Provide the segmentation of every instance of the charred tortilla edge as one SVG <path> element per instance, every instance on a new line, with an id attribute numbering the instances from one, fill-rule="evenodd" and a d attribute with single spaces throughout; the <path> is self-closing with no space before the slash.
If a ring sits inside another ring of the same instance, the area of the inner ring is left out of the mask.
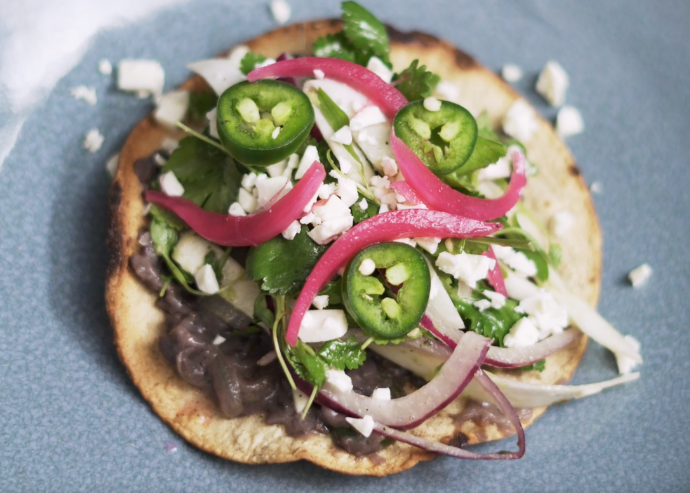
<path id="1" fill-rule="evenodd" d="M 155 297 L 142 286 L 129 269 L 129 257 L 138 250 L 137 234 L 145 224 L 142 188 L 132 168 L 135 160 L 152 154 L 170 133 L 156 126 L 150 115 L 136 126 L 125 143 L 110 194 L 111 221 L 108 242 L 111 258 L 107 274 L 106 298 L 107 308 L 114 330 L 118 353 L 133 382 L 159 417 L 188 441 L 200 449 L 227 459 L 250 464 L 282 463 L 304 459 L 323 467 L 343 473 L 382 476 L 409 469 L 419 462 L 432 459 L 436 455 L 399 442 L 370 457 L 354 457 L 335 447 L 328 436 L 312 435 L 296 438 L 287 437 L 282 426 L 264 424 L 260 415 L 229 420 L 221 418 L 212 399 L 184 382 L 158 351 L 157 341 L 162 331 L 163 315 L 154 305 Z M 576 217 L 576 223 L 563 238 L 564 260 L 560 271 L 574 292 L 595 305 L 598 297 L 601 260 L 601 233 L 587 188 L 568 149 L 556 136 L 550 124 L 539 117 L 539 130 L 527 146 L 529 159 L 536 163 L 542 173 L 531 179 L 525 197 L 526 204 L 544 224 L 558 210 L 571 210 Z M 460 104 L 466 96 L 469 109 L 479 100 L 496 122 L 519 95 L 494 74 L 480 65 L 470 56 L 446 42 L 420 32 L 405 33 L 389 28 L 392 50 L 391 57 L 396 68 L 401 69 L 416 57 L 444 79 L 454 82 L 460 89 Z M 452 418 L 462 412 L 465 399 L 459 398 L 438 415 L 411 432 L 425 437 L 456 443 L 496 440 L 505 436 L 494 423 L 457 422 Z M 340 20 L 323 20 L 296 24 L 275 30 L 246 43 L 252 50 L 274 57 L 284 51 L 306 54 L 316 38 L 340 29 Z M 524 381 L 564 383 L 571 378 L 586 346 L 587 338 L 583 335 L 569 347 L 548 359 L 546 372 L 511 373 Z M 197 91 L 207 85 L 195 75 L 182 86 Z M 538 407 L 524 422 L 527 427 L 546 409 Z"/>

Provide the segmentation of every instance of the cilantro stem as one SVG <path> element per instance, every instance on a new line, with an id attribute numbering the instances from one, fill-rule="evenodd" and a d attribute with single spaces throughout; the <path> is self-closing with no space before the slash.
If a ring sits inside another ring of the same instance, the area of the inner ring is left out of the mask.
<path id="1" fill-rule="evenodd" d="M 221 150 L 224 154 L 229 154 L 227 150 L 224 147 L 214 140 L 209 138 L 178 121 L 176 125 L 187 133 Z"/>
<path id="2" fill-rule="evenodd" d="M 306 419 L 306 416 L 314 401 L 316 396 L 318 393 L 318 387 L 314 386 L 312 390 L 312 392 L 308 401 L 302 413 L 301 418 L 302 420 Z"/>
<path id="3" fill-rule="evenodd" d="M 375 340 L 374 337 L 371 337 L 368 339 L 362 344 L 361 349 L 363 351 Z"/>
<path id="4" fill-rule="evenodd" d="M 278 327 L 282 322 L 286 314 L 285 309 L 285 296 L 278 296 L 276 299 L 276 316 L 272 330 L 272 335 L 276 356 L 293 391 L 297 389 L 297 388 L 284 360 L 278 338 Z"/>
<path id="5" fill-rule="evenodd" d="M 162 298 L 165 294 L 172 280 L 171 278 L 166 278 L 161 289 L 158 296 Z"/>

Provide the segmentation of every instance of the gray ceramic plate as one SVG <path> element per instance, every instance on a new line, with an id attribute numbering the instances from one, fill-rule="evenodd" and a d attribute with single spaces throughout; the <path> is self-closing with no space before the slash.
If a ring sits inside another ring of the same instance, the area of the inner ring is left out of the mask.
<path id="1" fill-rule="evenodd" d="M 121 146 L 131 127 L 150 111 L 150 103 L 115 91 L 111 80 L 95 70 L 100 58 L 149 57 L 158 59 L 166 69 L 168 89 L 189 76 L 183 64 L 209 56 L 274 27 L 265 5 L 248 1 L 186 3 L 137 23 L 98 34 L 79 65 L 60 81 L 46 100 L 31 114 L 0 174 L 0 369 L 0 491 L 302 491 L 309 490 L 348 491 L 461 491 L 687 491 L 690 481 L 685 434 L 690 427 L 689 399 L 690 347 L 690 269 L 685 242 L 690 240 L 690 168 L 686 140 L 690 111 L 688 78 L 690 6 L 687 2 L 618 1 L 602 2 L 495 1 L 384 1 L 367 3 L 379 16 L 400 29 L 426 31 L 448 39 L 494 69 L 507 62 L 518 63 L 528 74 L 518 87 L 549 118 L 555 114 L 532 91 L 535 76 L 547 59 L 557 59 L 572 75 L 568 102 L 580 108 L 588 130 L 568 141 L 587 181 L 601 183 L 604 191 L 594 196 L 605 239 L 603 282 L 600 310 L 610 321 L 640 339 L 646 361 L 639 382 L 580 401 L 554 407 L 527 432 L 528 448 L 524 459 L 514 462 L 464 462 L 442 458 L 385 480 L 344 477 L 305 463 L 252 467 L 219 460 L 188 446 L 155 417 L 128 379 L 115 354 L 103 300 L 108 183 L 104 162 Z M 574 379 L 581 384 L 615 375 L 614 357 L 592 342 Z M 292 0 L 293 20 L 339 16 L 338 3 Z M 625 280 L 628 271 L 645 261 L 652 265 L 655 275 L 643 289 L 633 290 Z M 69 90 L 79 84 L 96 86 L 100 103 L 92 107 L 71 98 Z M 102 151 L 90 155 L 80 147 L 84 134 L 95 126 L 106 136 Z"/>

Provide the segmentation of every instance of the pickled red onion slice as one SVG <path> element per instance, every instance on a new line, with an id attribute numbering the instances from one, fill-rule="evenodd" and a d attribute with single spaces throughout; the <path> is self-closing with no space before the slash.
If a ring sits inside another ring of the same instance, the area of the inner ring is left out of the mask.
<path id="1" fill-rule="evenodd" d="M 288 60 L 280 61 L 265 67 L 255 69 L 249 73 L 247 78 L 251 82 L 270 77 L 278 78 L 293 77 L 314 77 L 314 70 L 321 70 L 327 78 L 332 78 L 348 85 L 363 94 L 382 110 L 391 121 L 400 109 L 408 104 L 407 99 L 396 89 L 371 71 L 355 63 L 337 59 L 310 57 L 304 57 Z"/>
<path id="2" fill-rule="evenodd" d="M 398 166 L 406 181 L 413 189 L 422 202 L 431 209 L 446 212 L 473 219 L 485 221 L 501 217 L 516 205 L 526 184 L 526 159 L 522 153 L 517 151 L 513 153 L 513 173 L 508 187 L 503 196 L 496 199 L 483 199 L 465 195 L 453 189 L 441 181 L 392 130 L 391 135 L 391 144 Z"/>
<path id="3" fill-rule="evenodd" d="M 214 243 L 225 246 L 256 246 L 278 235 L 303 214 L 303 210 L 317 192 L 326 175 L 323 165 L 316 160 L 307 172 L 287 194 L 275 202 L 272 201 L 262 210 L 244 217 L 208 212 L 187 199 L 169 196 L 157 191 L 147 191 L 144 197 L 147 201 L 161 206 L 175 213 L 202 237 Z"/>

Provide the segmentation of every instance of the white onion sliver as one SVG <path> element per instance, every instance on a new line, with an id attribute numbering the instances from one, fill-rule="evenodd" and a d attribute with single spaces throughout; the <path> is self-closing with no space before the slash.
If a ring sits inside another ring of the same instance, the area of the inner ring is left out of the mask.
<path id="1" fill-rule="evenodd" d="M 580 333 L 577 329 L 569 329 L 549 337 L 531 346 L 510 348 L 502 348 L 494 346 L 490 347 L 484 362 L 484 364 L 501 368 L 517 368 L 529 365 L 541 360 L 554 353 L 571 343 L 579 337 Z"/>
<path id="2" fill-rule="evenodd" d="M 474 460 L 492 460 L 519 459 L 525 454 L 525 439 L 524 430 L 515 409 L 490 379 L 481 370 L 477 370 L 473 381 L 477 381 L 491 398 L 489 400 L 493 401 L 508 418 L 515 429 L 518 437 L 518 444 L 519 450 L 515 452 L 502 452 L 487 454 L 480 454 L 423 438 L 404 432 L 393 429 L 375 422 L 374 430 L 379 433 L 395 440 L 413 445 L 428 451 L 458 458 Z"/>
<path id="3" fill-rule="evenodd" d="M 427 380 L 431 380 L 434 376 L 437 368 L 448 360 L 453 351 L 446 345 L 429 339 L 421 338 L 394 345 L 384 345 L 370 344 L 369 349 L 389 360 Z"/>
<path id="4" fill-rule="evenodd" d="M 468 333 L 463 338 L 436 376 L 424 386 L 408 395 L 388 401 L 379 400 L 352 392 L 341 392 L 326 383 L 320 392 L 318 398 L 319 403 L 346 415 L 360 417 L 370 415 L 378 423 L 397 428 L 408 429 L 418 425 L 436 413 L 459 395 L 480 367 L 490 344 L 490 340 L 474 333 Z"/>
<path id="5" fill-rule="evenodd" d="M 549 277 L 554 297 L 559 304 L 565 307 L 572 322 L 584 333 L 603 346 L 618 354 L 623 354 L 629 357 L 639 364 L 643 363 L 642 357 L 628 341 L 592 307 L 583 300 L 570 293 L 555 269 L 550 269 Z"/>
<path id="6" fill-rule="evenodd" d="M 633 381 L 639 378 L 639 373 L 626 374 L 607 381 L 581 385 L 545 385 L 521 382 L 502 377 L 486 372 L 515 408 L 531 408 L 545 406 L 564 401 L 588 396 L 598 393 L 607 388 Z M 487 393 L 480 387 L 476 381 L 472 381 L 465 390 L 463 394 L 475 400 L 482 401 L 487 400 Z"/>
<path id="7" fill-rule="evenodd" d="M 429 265 L 431 281 L 431 290 L 428 305 L 425 313 L 440 332 L 457 342 L 462 334 L 459 330 L 464 328 L 464 323 L 447 292 L 444 287 L 433 266 Z"/>

